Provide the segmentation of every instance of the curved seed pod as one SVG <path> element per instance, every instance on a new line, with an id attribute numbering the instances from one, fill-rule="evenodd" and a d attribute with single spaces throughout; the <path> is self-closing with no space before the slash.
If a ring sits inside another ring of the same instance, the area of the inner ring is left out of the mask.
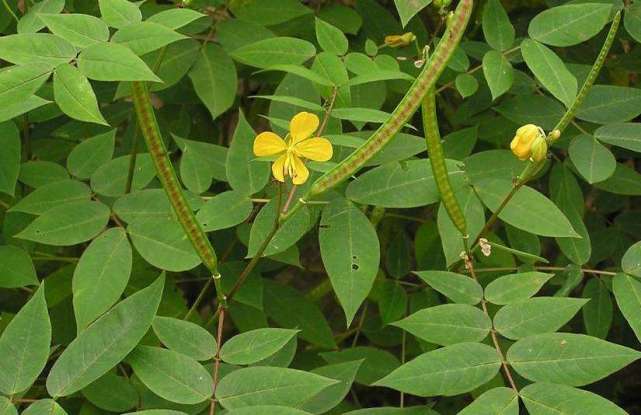
<path id="1" fill-rule="evenodd" d="M 436 112 L 434 91 L 432 88 L 426 95 L 423 100 L 421 109 L 422 113 L 423 125 L 431 168 L 441 197 L 442 202 L 450 218 L 456 227 L 463 236 L 467 235 L 466 223 L 464 215 L 455 196 L 450 183 L 438 126 L 438 122 Z"/>
<path id="2" fill-rule="evenodd" d="M 422 70 L 404 97 L 395 109 L 388 120 L 364 143 L 349 156 L 336 166 L 315 181 L 308 193 L 304 199 L 320 194 L 351 176 L 367 161 L 384 147 L 414 113 L 420 104 L 422 99 L 429 89 L 434 85 L 461 39 L 467 25 L 473 6 L 473 0 L 461 0 L 454 13 L 451 17 L 451 21 L 444 35 L 441 39 Z"/>
<path id="3" fill-rule="evenodd" d="M 157 174 L 174 210 L 178 219 L 199 256 L 217 281 L 219 277 L 217 256 L 210 242 L 195 217 L 187 202 L 172 165 L 163 142 L 151 103 L 148 90 L 143 82 L 132 82 L 132 89 L 133 100 L 140 128 L 145 140 L 156 169 Z"/>
<path id="4" fill-rule="evenodd" d="M 566 112 L 551 132 L 558 131 L 558 137 L 570 123 L 574 117 L 576 112 L 584 100 L 598 76 L 615 38 L 619 25 L 621 17 L 621 11 L 618 11 L 615 15 L 606 38 L 598 55 L 588 75 L 571 106 Z"/>

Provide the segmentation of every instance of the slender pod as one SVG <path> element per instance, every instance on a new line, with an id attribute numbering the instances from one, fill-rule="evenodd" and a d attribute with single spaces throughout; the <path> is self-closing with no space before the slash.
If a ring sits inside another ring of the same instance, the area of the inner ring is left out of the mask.
<path id="1" fill-rule="evenodd" d="M 214 278 L 219 280 L 218 263 L 216 253 L 202 228 L 197 221 L 194 214 L 185 197 L 167 153 L 150 100 L 149 92 L 145 84 L 141 82 L 132 82 L 133 100 L 140 128 L 155 166 L 158 177 L 171 203 L 173 210 L 199 256 Z M 219 296 L 223 294 L 219 291 Z"/>
<path id="2" fill-rule="evenodd" d="M 621 15 L 621 11 L 617 11 L 614 17 L 607 36 L 597 57 L 587 77 L 577 95 L 570 108 L 568 109 L 552 131 L 552 132 L 557 131 L 561 134 L 572 120 L 580 106 L 589 92 L 595 81 L 604 63 L 615 38 L 620 23 Z"/>
<path id="3" fill-rule="evenodd" d="M 307 199 L 322 193 L 338 184 L 352 175 L 387 144 L 390 140 L 402 127 L 418 108 L 424 95 L 431 89 L 442 72 L 461 39 L 467 25 L 473 6 L 473 0 L 461 0 L 454 13 L 448 20 L 448 27 L 444 35 L 441 39 L 422 70 L 404 97 L 397 106 L 387 121 L 364 143 L 349 156 L 336 166 L 315 181 L 305 198 Z"/>
<path id="4" fill-rule="evenodd" d="M 423 126 L 431 168 L 440 194 L 443 205 L 455 226 L 464 237 L 467 235 L 466 223 L 464 215 L 455 196 L 450 182 L 442 145 L 441 140 L 436 112 L 435 97 L 434 91 L 432 88 L 424 97 L 421 108 L 423 122 Z"/>

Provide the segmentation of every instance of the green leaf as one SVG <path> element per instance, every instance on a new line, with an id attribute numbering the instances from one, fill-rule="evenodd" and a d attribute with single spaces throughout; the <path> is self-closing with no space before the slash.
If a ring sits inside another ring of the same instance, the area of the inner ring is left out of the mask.
<path id="1" fill-rule="evenodd" d="M 587 334 L 604 339 L 606 338 L 612 324 L 613 314 L 613 306 L 609 290 L 599 278 L 591 278 L 586 284 L 583 289 L 582 296 L 591 300 L 583 307 L 583 319 Z"/>
<path id="2" fill-rule="evenodd" d="M 345 194 L 349 199 L 358 203 L 388 208 L 408 208 L 428 205 L 437 202 L 440 198 L 429 162 L 425 160 L 411 160 L 401 163 L 391 163 L 372 169 L 361 175 L 355 180 L 349 183 Z M 448 161 L 447 165 L 451 181 L 462 181 L 463 173 L 454 161 Z"/>
<path id="3" fill-rule="evenodd" d="M 23 16 L 19 20 L 16 28 L 18 33 L 35 33 L 41 30 L 45 25 L 41 18 L 41 14 L 48 13 L 56 14 L 62 12 L 65 5 L 65 0 L 43 0 L 36 3 L 32 3 L 31 7 L 29 7 L 28 12 Z"/>
<path id="4" fill-rule="evenodd" d="M 76 14 L 70 13 L 68 14 L 40 14 L 39 17 L 42 20 L 52 33 L 64 39 L 73 45 L 81 49 L 86 48 L 96 43 L 107 42 L 109 38 L 109 28 L 102 20 L 94 16 L 83 14 Z"/>
<path id="5" fill-rule="evenodd" d="M 246 195 L 251 195 L 256 193 L 263 189 L 269 180 L 270 174 L 270 169 L 268 164 L 256 159 L 253 153 L 253 142 L 256 135 L 254 131 L 247 121 L 242 111 L 239 111 L 238 122 L 227 154 L 226 165 L 226 173 L 230 186 L 235 190 Z"/>
<path id="6" fill-rule="evenodd" d="M 41 284 L 33 296 L 18 312 L 8 324 L 0 337 L 0 392 L 10 395 L 25 391 L 34 383 L 44 368 L 49 358 L 51 338 L 51 325 L 46 302 L 44 284 Z"/>
<path id="7" fill-rule="evenodd" d="M 98 0 L 102 20 L 104 20 L 108 25 L 119 29 L 126 26 L 140 22 L 142 19 L 142 15 L 137 4 L 126 0 Z"/>
<path id="8" fill-rule="evenodd" d="M 621 266 L 624 272 L 633 276 L 641 277 L 641 241 L 634 244 L 627 249 L 623 256 L 621 260 Z"/>
<path id="9" fill-rule="evenodd" d="M 282 285 L 270 280 L 264 280 L 264 308 L 267 316 L 283 327 L 300 330 L 299 337 L 311 343 L 327 349 L 332 349 L 336 347 L 335 341 L 330 327 L 327 321 L 317 305 L 306 298 L 292 287 Z"/>
<path id="10" fill-rule="evenodd" d="M 515 38 L 515 30 L 511 23 L 507 13 L 499 0 L 489 0 L 485 5 L 483 9 L 482 22 L 482 27 L 485 38 L 488 44 L 494 49 L 500 51 L 505 51 L 513 45 Z"/>
<path id="11" fill-rule="evenodd" d="M 241 365 L 247 365 L 255 363 L 265 359 L 275 354 L 297 335 L 298 330 L 283 329 L 277 328 L 263 328 L 242 333 L 235 336 L 226 341 L 223 345 L 220 352 L 220 356 L 223 361 L 230 364 Z"/>
<path id="12" fill-rule="evenodd" d="M 30 97 L 39 90 L 49 77 L 51 71 L 48 67 L 36 64 L 32 64 L 27 66 L 11 66 L 0 71 L 0 99 L 4 102 L 8 102 L 24 100 Z"/>
<path id="13" fill-rule="evenodd" d="M 362 360 L 363 362 L 355 378 L 356 382 L 365 385 L 371 385 L 377 380 L 388 374 L 396 368 L 400 366 L 400 362 L 394 355 L 387 351 L 368 346 L 358 346 L 351 348 L 347 348 L 340 351 L 321 353 L 321 357 L 328 362 L 333 364 L 358 361 Z"/>
<path id="14" fill-rule="evenodd" d="M 383 386 L 418 396 L 436 396 L 440 395 L 451 396 L 471 391 L 491 380 L 498 372 L 501 365 L 500 358 L 494 348 L 480 343 L 460 343 L 425 353 L 405 364 L 374 384 L 376 386 Z"/>
<path id="15" fill-rule="evenodd" d="M 635 2 L 628 6 L 624 14 L 624 26 L 627 31 L 637 42 L 641 43 L 641 3 Z"/>
<path id="16" fill-rule="evenodd" d="M 81 391 L 83 396 L 90 402 L 97 407 L 104 410 L 114 412 L 121 413 L 134 408 L 137 404 L 139 399 L 137 391 L 127 378 L 109 372 L 86 387 Z"/>
<path id="17" fill-rule="evenodd" d="M 605 180 L 613 174 L 616 168 L 616 160 L 611 151 L 601 144 L 591 135 L 584 134 L 580 134 L 571 141 L 569 148 L 569 152 L 570 158 L 580 174 L 591 184 Z"/>
<path id="18" fill-rule="evenodd" d="M 6 105 L 0 106 L 0 123 L 7 121 L 29 112 L 37 109 L 52 102 L 34 95 L 21 101 L 7 103 Z"/>
<path id="19" fill-rule="evenodd" d="M 174 214 L 167 195 L 163 189 L 146 189 L 144 190 L 136 191 L 125 195 L 116 200 L 113 206 L 114 211 L 118 217 L 128 223 L 135 222 L 143 222 L 152 219 L 172 219 Z"/>
<path id="20" fill-rule="evenodd" d="M 616 169 L 613 175 L 603 182 L 595 183 L 595 187 L 613 193 L 623 195 L 630 195 L 634 196 L 641 195 L 641 175 L 637 171 L 622 163 L 617 163 Z"/>
<path id="21" fill-rule="evenodd" d="M 529 39 L 525 39 L 521 45 L 521 51 L 524 59 L 528 67 L 545 88 L 555 97 L 565 104 L 566 107 L 570 107 L 575 99 L 577 92 L 577 79 L 569 72 L 564 63 L 553 51 L 544 45 L 536 41 Z"/>
<path id="22" fill-rule="evenodd" d="M 315 31 L 317 40 L 320 46 L 324 51 L 338 55 L 344 55 L 347 53 L 349 45 L 346 37 L 341 30 L 330 24 L 316 17 L 315 22 Z"/>
<path id="23" fill-rule="evenodd" d="M 455 86 L 457 90 L 464 99 L 476 93 L 478 89 L 478 82 L 475 77 L 466 73 L 457 75 L 455 79 Z"/>
<path id="24" fill-rule="evenodd" d="M 499 51 L 491 50 L 484 55 L 482 65 L 483 69 L 483 73 L 486 79 L 491 92 L 492 98 L 494 100 L 501 96 L 512 87 L 514 80 L 514 71 L 510 63 Z"/>
<path id="25" fill-rule="evenodd" d="M 555 7 L 545 10 L 534 17 L 530 22 L 528 29 L 528 33 L 531 38 L 543 43 L 553 46 L 562 47 L 572 46 L 586 41 L 599 33 L 610 19 L 612 4 L 602 3 L 585 3 L 581 4 L 571 4 Z"/>
<path id="26" fill-rule="evenodd" d="M 206 202 L 197 213 L 196 218 L 206 232 L 229 228 L 237 225 L 245 221 L 251 214 L 253 210 L 253 204 L 251 200 L 248 196 L 236 191 L 226 191 L 215 196 Z"/>
<path id="27" fill-rule="evenodd" d="M 216 339 L 204 328 L 194 323 L 174 318 L 157 316 L 154 320 L 152 326 L 155 333 L 161 342 L 170 349 L 188 356 L 198 361 L 203 361 L 208 360 L 214 357 L 216 350 Z"/>
<path id="28" fill-rule="evenodd" d="M 550 280 L 554 275 L 540 272 L 533 271 L 511 274 L 502 276 L 492 281 L 485 288 L 484 293 L 486 300 L 494 304 L 504 305 L 528 299 L 538 292 L 546 282 Z"/>
<path id="29" fill-rule="evenodd" d="M 159 12 L 147 18 L 146 22 L 156 23 L 167 27 L 174 30 L 181 28 L 196 20 L 206 16 L 198 11 L 188 8 L 170 8 Z"/>
<path id="30" fill-rule="evenodd" d="M 195 92 L 208 109 L 213 119 L 217 118 L 221 114 L 231 107 L 235 99 L 237 87 L 237 78 L 235 65 L 231 59 L 224 50 L 220 47 L 209 42 L 204 48 L 201 48 L 198 59 L 189 73 L 189 76 L 193 84 Z"/>
<path id="31" fill-rule="evenodd" d="M 519 339 L 536 334 L 554 332 L 564 325 L 587 303 L 586 299 L 559 297 L 535 297 L 508 304 L 502 308 L 494 315 L 494 328 L 502 335 L 510 339 Z"/>
<path id="32" fill-rule="evenodd" d="M 160 269 L 175 272 L 185 271 L 193 268 L 200 264 L 201 260 L 187 236 L 182 226 L 174 218 L 168 219 L 159 219 L 134 222 L 129 224 L 127 231 L 137 252 L 150 264 Z"/>
<path id="33" fill-rule="evenodd" d="M 330 386 L 326 388 L 305 403 L 302 408 L 311 413 L 318 414 L 327 412 L 339 404 L 347 395 L 351 389 L 355 377 L 363 362 L 362 360 L 348 362 L 328 365 L 319 367 L 311 371 L 312 373 L 340 381 L 340 383 Z"/>
<path id="34" fill-rule="evenodd" d="M 432 0 L 394 0 L 395 5 L 399 15 L 403 27 L 406 27 L 409 21 L 418 13 L 432 2 Z"/>
<path id="35" fill-rule="evenodd" d="M 517 373 L 529 380 L 537 382 L 548 382 L 573 386 L 581 386 L 589 384 L 601 379 L 621 369 L 641 357 L 641 352 L 593 337 L 581 334 L 559 333 L 549 333 L 528 337 L 520 340 L 510 347 L 507 353 L 507 360 Z"/>
<path id="36" fill-rule="evenodd" d="M 270 26 L 289 21 L 305 15 L 313 13 L 311 9 L 305 6 L 297 0 L 271 0 L 267 2 L 260 0 L 248 0 L 240 2 L 234 2 L 229 6 L 234 15 L 240 19 L 259 24 L 263 26 Z"/>
<path id="37" fill-rule="evenodd" d="M 30 187 L 35 188 L 61 180 L 65 180 L 70 177 L 64 167 L 57 163 L 46 161 L 27 161 L 20 166 L 20 171 L 19 180 Z"/>
<path id="38" fill-rule="evenodd" d="M 41 399 L 29 405 L 27 409 L 22 412 L 22 414 L 27 415 L 41 415 L 45 414 L 50 415 L 67 415 L 67 413 L 55 400 L 49 399 Z"/>
<path id="39" fill-rule="evenodd" d="M 163 25 L 147 21 L 128 25 L 123 27 L 114 34 L 111 41 L 129 47 L 135 54 L 140 56 L 154 51 L 185 38 L 186 40 L 187 36 L 180 34 L 169 28 Z"/>
<path id="40" fill-rule="evenodd" d="M 616 146 L 637 152 L 641 152 L 641 123 L 616 123 L 612 124 L 608 124 L 600 127 L 594 132 L 594 137 L 600 141 Z"/>
<path id="41" fill-rule="evenodd" d="M 106 133 L 85 139 L 79 144 L 74 147 L 67 157 L 67 168 L 72 175 L 81 179 L 89 179 L 95 171 L 111 160 L 114 151 L 116 130 L 115 129 Z"/>
<path id="42" fill-rule="evenodd" d="M 456 415 L 519 415 L 519 400 L 514 390 L 504 387 L 496 387 L 485 392 L 474 400 L 473 402 Z"/>
<path id="43" fill-rule="evenodd" d="M 91 191 L 88 186 L 82 182 L 71 179 L 66 179 L 43 185 L 20 200 L 15 205 L 11 207 L 10 211 L 21 212 L 37 215 L 41 215 L 50 209 L 67 203 L 81 201 L 89 201 L 91 196 Z"/>
<path id="44" fill-rule="evenodd" d="M 52 34 L 42 33 L 29 33 L 25 34 L 8 35 L 0 38 L 0 58 L 8 62 L 19 65 L 40 65 L 52 68 L 70 61 L 76 56 L 76 50 L 72 44 L 61 38 Z"/>
<path id="45" fill-rule="evenodd" d="M 54 397 L 67 396 L 85 387 L 100 377 L 124 359 L 145 335 L 150 326 L 158 308 L 164 287 L 164 274 L 153 283 L 122 301 L 103 315 L 74 339 L 55 362 L 47 378 L 46 386 L 50 395 Z"/>
<path id="46" fill-rule="evenodd" d="M 346 324 L 348 328 L 360 306 L 370 292 L 379 269 L 380 257 L 380 249 L 378 237 L 375 228 L 361 210 L 350 202 L 342 198 L 338 198 L 324 208 L 319 233 L 319 241 L 322 260 L 335 292 L 346 316 Z"/>
<path id="47" fill-rule="evenodd" d="M 39 283 L 33 261 L 27 252 L 21 248 L 13 245 L 0 245 L 0 287 L 5 288 L 12 288 L 23 287 L 29 285 L 38 285 Z"/>
<path id="48" fill-rule="evenodd" d="M 582 120 L 600 124 L 623 122 L 629 121 L 635 118 L 641 114 L 641 89 L 611 85 L 594 85 L 590 90 L 577 112 L 577 118 Z"/>
<path id="49" fill-rule="evenodd" d="M 517 228 L 537 235 L 563 237 L 579 237 L 568 220 L 558 208 L 546 197 L 530 187 L 522 186 L 514 195 L 504 208 L 499 215 L 500 219 Z M 510 192 L 513 186 L 511 180 L 487 179 L 475 183 L 475 190 L 483 202 L 492 212 L 496 212 L 502 202 Z"/>
<path id="50" fill-rule="evenodd" d="M 310 212 L 306 207 L 295 212 L 278 230 L 265 250 L 264 255 L 267 256 L 274 255 L 282 252 L 294 245 L 309 229 L 311 219 Z M 254 256 L 272 229 L 276 216 L 280 212 L 276 212 L 277 204 L 274 197 L 260 211 L 256 217 L 251 228 L 247 255 L 248 259 Z"/>
<path id="51" fill-rule="evenodd" d="M 169 401 L 184 404 L 195 404 L 209 399 L 213 392 L 213 383 L 209 372 L 195 360 L 185 355 L 166 349 L 147 346 L 138 346 L 126 359 L 127 363 L 133 368 L 134 372 L 144 385 L 157 395 Z"/>
<path id="52" fill-rule="evenodd" d="M 122 228 L 117 227 L 109 229 L 93 240 L 82 254 L 73 275 L 73 302 L 78 332 L 83 331 L 87 326 L 119 300 L 128 283 L 132 267 L 132 251 L 126 233 Z"/>
<path id="53" fill-rule="evenodd" d="M 115 158 L 99 166 L 91 175 L 90 185 L 93 191 L 103 196 L 116 197 L 125 194 L 126 187 L 130 165 L 130 155 Z M 155 171 L 151 157 L 148 153 L 139 153 L 136 158 L 132 182 L 132 189 L 138 190 L 143 188 L 148 185 L 155 176 Z M 97 160 L 90 162 L 91 165 L 97 164 Z M 107 157 L 104 153 L 100 158 Z"/>
<path id="54" fill-rule="evenodd" d="M 331 87 L 335 85 L 335 83 L 324 76 L 306 67 L 301 65 L 280 64 L 278 65 L 274 65 L 260 71 L 258 73 L 270 71 L 281 71 L 293 74 L 306 79 L 317 84 Z M 298 100 L 303 102 L 309 106 L 316 106 L 312 110 L 316 111 L 316 109 L 319 105 L 298 99 Z M 280 94 L 275 97 L 282 97 Z M 290 97 L 293 99 L 297 99 L 296 97 Z M 326 54 L 328 52 L 320 52 Z M 331 55 L 335 58 L 337 56 Z M 293 105 L 299 105 L 297 103 Z"/>
<path id="55" fill-rule="evenodd" d="M 628 413 L 610 401 L 603 398 L 593 393 L 567 386 L 549 383 L 535 383 L 527 386 L 520 391 L 520 395 L 527 409 L 531 415 L 584 415 L 590 413 L 595 414 L 624 415 Z"/>
<path id="56" fill-rule="evenodd" d="M 234 409 L 225 412 L 226 415 L 271 415 L 275 414 L 282 415 L 309 415 L 311 413 L 297 409 L 284 406 L 276 405 L 257 405 L 248 407 Z"/>
<path id="57" fill-rule="evenodd" d="M 481 301 L 483 294 L 483 289 L 475 280 L 470 277 L 464 275 L 446 271 L 435 271 L 415 271 L 414 273 L 434 289 L 447 297 L 455 303 L 475 305 Z"/>
<path id="58" fill-rule="evenodd" d="M 613 292 L 620 311 L 639 340 L 641 342 L 641 282 L 637 279 L 631 276 L 619 272 L 614 278 L 613 283 Z"/>
<path id="59" fill-rule="evenodd" d="M 528 93 L 528 95 L 520 95 L 502 101 L 500 105 L 493 108 L 500 114 L 509 120 L 517 124 L 522 125 L 528 123 L 533 123 L 540 126 L 544 129 L 548 130 L 552 129 L 564 114 L 564 106 L 557 101 L 545 95 L 532 95 Z M 512 156 L 513 161 L 518 162 L 518 159 Z"/>
<path id="60" fill-rule="evenodd" d="M 18 412 L 12 402 L 7 398 L 3 396 L 0 396 L 0 415 L 18 415 Z"/>
<path id="61" fill-rule="evenodd" d="M 21 141 L 18 129 L 14 123 L 9 121 L 0 123 L 0 146 L 4 149 L 0 153 L 0 192 L 13 196 L 15 192 L 15 187 L 17 182 L 20 169 L 21 151 Z"/>
<path id="62" fill-rule="evenodd" d="M 308 372 L 293 369 L 270 367 L 249 367 L 234 371 L 222 378 L 217 388 L 215 397 L 225 409 L 233 410 L 239 408 L 260 405 L 281 405 L 295 407 L 300 406 L 327 387 L 338 383 L 338 381 Z"/>
<path id="63" fill-rule="evenodd" d="M 161 82 L 161 79 L 156 76 L 146 64 L 127 47 L 116 43 L 97 43 L 88 47 L 81 52 L 78 58 L 78 68 L 83 75 L 90 79 L 101 81 L 148 81 Z"/>
<path id="64" fill-rule="evenodd" d="M 316 50 L 313 44 L 304 40 L 290 37 L 275 37 L 257 41 L 240 47 L 231 52 L 231 56 L 237 61 L 243 64 L 260 68 L 266 68 L 280 64 L 302 64 L 311 58 L 316 54 Z M 2 57 L 1 49 L 0 51 L 0 57 Z"/>
<path id="65" fill-rule="evenodd" d="M 70 117 L 82 121 L 95 123 L 105 125 L 109 125 L 102 115 L 99 108 L 96 96 L 87 78 L 83 75 L 73 65 L 65 64 L 57 67 L 54 73 L 54 95 L 56 103 L 61 110 Z"/>
<path id="66" fill-rule="evenodd" d="M 107 224 L 110 216 L 110 209 L 100 202 L 92 201 L 78 201 L 60 205 L 48 210 L 32 222 L 15 237 L 49 245 L 60 246 L 66 246 L 75 245 L 90 240 L 100 233 Z"/>
<path id="67" fill-rule="evenodd" d="M 417 337 L 428 342 L 445 346 L 458 343 L 469 342 L 479 342 L 486 338 L 492 327 L 491 319 L 480 309 L 466 304 L 445 304 L 423 309 L 393 324 L 407 331 Z"/>

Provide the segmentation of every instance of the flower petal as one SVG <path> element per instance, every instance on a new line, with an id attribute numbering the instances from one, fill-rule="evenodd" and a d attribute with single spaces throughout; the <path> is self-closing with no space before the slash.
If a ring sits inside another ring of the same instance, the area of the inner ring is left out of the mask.
<path id="1" fill-rule="evenodd" d="M 272 132 L 264 132 L 255 137 L 253 147 L 253 151 L 255 155 L 259 157 L 270 156 L 278 154 L 283 152 L 287 150 L 287 145 L 283 139 L 276 134 Z"/>
<path id="2" fill-rule="evenodd" d="M 293 117 L 290 122 L 290 134 L 292 138 L 292 144 L 296 144 L 298 142 L 308 138 L 316 131 L 319 126 L 319 118 L 315 114 L 307 112 L 300 112 Z"/>
<path id="3" fill-rule="evenodd" d="M 278 181 L 283 182 L 285 181 L 284 176 L 285 178 L 285 162 L 287 159 L 287 155 L 283 154 L 285 155 L 280 156 L 272 165 L 272 173 L 273 175 Z"/>
<path id="4" fill-rule="evenodd" d="M 297 143 L 294 147 L 294 151 L 299 156 L 308 159 L 321 162 L 331 160 L 333 153 L 333 148 L 331 142 L 325 138 L 319 137 L 308 139 Z"/>
<path id="5" fill-rule="evenodd" d="M 292 173 L 293 171 L 292 180 L 293 184 L 300 185 L 306 182 L 309 176 L 309 171 L 300 158 L 292 153 L 290 161 L 292 164 Z"/>

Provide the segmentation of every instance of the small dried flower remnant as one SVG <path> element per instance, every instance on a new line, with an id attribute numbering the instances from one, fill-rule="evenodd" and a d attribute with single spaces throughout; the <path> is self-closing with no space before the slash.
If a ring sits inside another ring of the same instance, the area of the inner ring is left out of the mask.
<path id="1" fill-rule="evenodd" d="M 516 134 L 511 142 L 510 147 L 514 155 L 521 160 L 531 159 L 534 161 L 541 161 L 547 156 L 547 144 L 544 132 L 541 128 L 533 124 L 528 124 L 517 129 Z"/>
<path id="2" fill-rule="evenodd" d="M 253 147 L 254 154 L 258 157 L 278 156 L 272 165 L 272 174 L 279 182 L 284 182 L 286 176 L 291 177 L 293 184 L 298 185 L 305 183 L 309 176 L 309 171 L 304 163 L 305 159 L 322 162 L 327 161 L 333 156 L 333 149 L 331 143 L 325 138 L 313 136 L 319 126 L 319 119 L 314 113 L 300 112 L 292 118 L 289 125 L 291 131 L 284 139 L 272 132 L 264 132 L 256 136 Z"/>
<path id="3" fill-rule="evenodd" d="M 394 48 L 407 46 L 413 42 L 417 38 L 412 32 L 408 32 L 401 35 L 391 35 L 385 36 L 384 41 L 385 45 Z"/>

